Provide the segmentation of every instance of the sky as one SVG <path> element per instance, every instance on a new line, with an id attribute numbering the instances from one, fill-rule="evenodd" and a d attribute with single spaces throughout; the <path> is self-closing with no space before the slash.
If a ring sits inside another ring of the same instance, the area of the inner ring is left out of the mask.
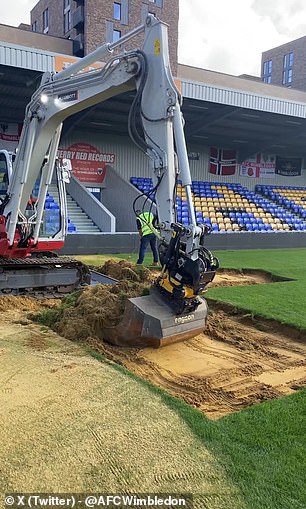
<path id="1" fill-rule="evenodd" d="M 260 75 L 261 53 L 267 50 L 306 35 L 306 0 L 180 0 L 179 41 L 178 59 L 180 63 L 235 75 L 244 74 Z M 18 26 L 21 22 L 30 23 L 30 11 L 38 0 L 16 0 L 10 1 L 0 0 L 5 4 L 5 8 L 1 9 L 0 23 Z"/>

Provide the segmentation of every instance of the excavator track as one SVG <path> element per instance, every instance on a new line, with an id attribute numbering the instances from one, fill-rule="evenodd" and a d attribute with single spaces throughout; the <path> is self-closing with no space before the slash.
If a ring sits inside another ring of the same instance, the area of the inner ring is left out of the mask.
<path id="1" fill-rule="evenodd" d="M 0 295 L 23 295 L 39 297 L 63 297 L 63 295 L 76 290 L 82 286 L 90 283 L 90 272 L 88 268 L 79 261 L 72 258 L 61 256 L 34 256 L 27 258 L 8 259 L 0 257 Z"/>

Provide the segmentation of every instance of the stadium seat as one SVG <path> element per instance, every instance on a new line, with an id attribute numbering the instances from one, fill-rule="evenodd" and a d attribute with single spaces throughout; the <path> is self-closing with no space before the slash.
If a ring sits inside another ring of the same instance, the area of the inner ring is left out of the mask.
<path id="1" fill-rule="evenodd" d="M 255 233 L 280 232 L 293 230 L 298 231 L 306 231 L 306 188 L 289 186 L 274 186 L 256 185 L 254 192 L 238 183 L 227 183 L 200 181 L 193 181 L 191 186 L 197 223 L 204 222 L 211 225 L 214 233 L 218 232 L 223 233 L 251 231 Z M 186 192 L 179 181 L 177 188 L 177 220 L 187 225 L 190 220 Z M 151 197 L 150 192 L 153 188 L 152 180 L 148 178 L 131 177 L 130 182 L 138 189 Z"/>

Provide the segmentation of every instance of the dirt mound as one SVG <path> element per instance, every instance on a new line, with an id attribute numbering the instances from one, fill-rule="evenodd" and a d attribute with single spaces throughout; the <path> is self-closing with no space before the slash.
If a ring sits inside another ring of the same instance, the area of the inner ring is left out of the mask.
<path id="1" fill-rule="evenodd" d="M 69 307 L 64 310 L 60 321 L 56 323 L 54 327 L 57 332 L 69 339 L 76 340 L 86 340 L 88 337 L 93 336 L 103 340 L 103 328 L 117 325 L 122 317 L 127 299 L 140 296 L 147 292 L 151 284 L 151 276 L 150 271 L 146 269 L 138 271 L 134 269 L 133 265 L 125 261 L 118 264 L 110 262 L 99 268 L 100 271 L 117 279 L 124 278 L 115 285 L 99 285 L 88 287 L 81 293 L 73 307 Z"/>
<path id="2" fill-rule="evenodd" d="M 141 283 L 150 283 L 152 280 L 152 274 L 150 270 L 141 265 L 135 265 L 125 260 L 122 260 L 118 262 L 113 260 L 109 260 L 102 265 L 103 266 L 94 267 L 95 271 L 106 275 L 119 280 L 135 281 Z"/>
<path id="3" fill-rule="evenodd" d="M 142 266 L 137 266 L 125 260 L 117 262 L 113 260 L 108 260 L 103 266 L 95 267 L 95 271 L 109 276 L 120 281 L 114 285 L 98 285 L 85 288 L 76 301 L 74 307 L 67 307 L 63 312 L 59 321 L 54 324 L 54 329 L 59 333 L 69 339 L 83 341 L 92 336 L 103 340 L 103 328 L 117 325 L 122 317 L 127 299 L 140 296 L 147 292 L 154 278 L 150 270 Z"/>

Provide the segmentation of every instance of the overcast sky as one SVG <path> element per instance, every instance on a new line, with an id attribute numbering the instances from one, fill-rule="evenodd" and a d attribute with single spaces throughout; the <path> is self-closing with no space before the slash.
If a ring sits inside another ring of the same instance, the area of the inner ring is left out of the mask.
<path id="1" fill-rule="evenodd" d="M 212 70 L 233 74 L 251 74 L 260 75 L 261 52 L 300 37 L 306 35 L 306 0 L 180 0 L 179 47 L 179 62 Z M 17 26 L 21 22 L 30 23 L 29 13 L 32 7 L 36 4 L 38 0 L 0 0 L 5 4 L 5 8 L 1 9 L 0 23 L 8 24 Z"/>

